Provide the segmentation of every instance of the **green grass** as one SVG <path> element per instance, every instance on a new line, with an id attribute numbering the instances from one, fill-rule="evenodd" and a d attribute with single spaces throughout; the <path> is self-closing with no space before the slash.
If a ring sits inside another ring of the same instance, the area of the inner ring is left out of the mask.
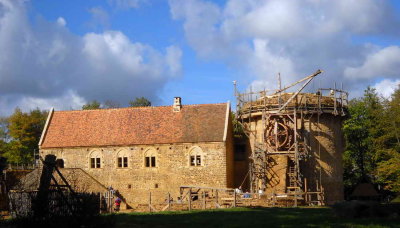
<path id="1" fill-rule="evenodd" d="M 115 227 L 400 227 L 400 218 L 376 218 L 348 219 L 338 218 L 334 216 L 330 208 L 261 208 L 257 209 L 241 208 L 235 208 L 233 209 L 198 211 L 184 211 L 174 212 L 148 213 L 121 213 L 113 215 L 103 215 L 108 219 L 113 220 Z"/>
<path id="2" fill-rule="evenodd" d="M 357 228 L 366 227 L 400 227 L 400 218 L 372 218 L 352 219 L 338 218 L 333 215 L 332 209 L 318 207 L 316 208 L 241 208 L 199 211 L 185 211 L 150 213 L 124 213 L 101 215 L 84 221 L 84 225 L 80 227 L 99 227 L 105 228 L 112 227 L 120 228 L 135 227 L 216 227 L 284 227 L 353 227 Z M 37 222 L 31 219 L 16 219 L 0 220 L 0 227 L 18 228 L 19 227 L 34 227 L 35 224 L 39 227 L 55 227 L 59 228 L 70 227 L 79 227 L 73 223 L 72 218 L 61 218 L 48 221 Z"/>
<path id="3" fill-rule="evenodd" d="M 400 195 L 399 195 L 395 197 L 391 202 L 392 203 L 400 203 Z"/>

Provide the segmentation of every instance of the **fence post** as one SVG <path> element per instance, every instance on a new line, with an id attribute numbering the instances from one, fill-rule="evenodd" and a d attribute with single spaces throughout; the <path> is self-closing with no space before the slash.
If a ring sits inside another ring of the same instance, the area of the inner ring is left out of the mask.
<path id="1" fill-rule="evenodd" d="M 215 201 L 216 199 L 216 207 L 217 209 L 218 201 L 218 190 L 216 190 Z"/>
<path id="2" fill-rule="evenodd" d="M 99 214 L 101 214 L 101 204 L 102 202 L 101 197 L 101 193 L 97 193 L 99 194 Z"/>
<path id="3" fill-rule="evenodd" d="M 171 202 L 170 194 L 168 191 L 168 209 L 169 211 L 171 207 L 171 203 L 170 200 Z"/>
<path id="4" fill-rule="evenodd" d="M 191 203 L 192 197 L 191 192 L 192 194 L 192 188 L 189 188 L 189 211 L 191 211 L 191 205 L 192 207 Z"/>
<path id="5" fill-rule="evenodd" d="M 152 212 L 151 205 L 152 201 L 151 203 L 151 192 L 149 192 L 149 212 Z"/>
<path id="6" fill-rule="evenodd" d="M 206 209 L 206 195 L 204 190 L 203 193 L 203 209 Z"/>
<path id="7" fill-rule="evenodd" d="M 236 190 L 234 190 L 234 207 L 236 207 Z"/>

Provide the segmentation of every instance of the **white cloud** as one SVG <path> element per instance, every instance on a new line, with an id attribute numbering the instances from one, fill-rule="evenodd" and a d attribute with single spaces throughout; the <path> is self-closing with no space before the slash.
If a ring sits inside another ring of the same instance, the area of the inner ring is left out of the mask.
<path id="1" fill-rule="evenodd" d="M 53 107 L 56 110 L 71 110 L 80 109 L 87 101 L 83 98 L 79 96 L 76 92 L 68 89 L 65 93 L 60 96 L 52 98 L 45 98 L 28 96 L 18 95 L 5 95 L 0 97 L 0 105 L 2 108 L 0 115 L 10 115 L 16 107 L 20 107 L 22 109 L 26 111 L 38 108 L 38 107 L 44 110 L 48 110 Z"/>
<path id="2" fill-rule="evenodd" d="M 379 94 L 385 98 L 389 99 L 396 89 L 399 88 L 400 84 L 400 79 L 394 80 L 386 79 L 377 83 L 373 86 Z"/>
<path id="3" fill-rule="evenodd" d="M 108 1 L 110 5 L 115 7 L 116 8 L 121 10 L 125 10 L 133 8 L 138 8 L 142 3 L 148 1 L 146 0 L 110 0 Z"/>
<path id="4" fill-rule="evenodd" d="M 57 23 L 61 26 L 65 26 L 66 25 L 66 21 L 63 17 L 59 17 L 57 20 Z"/>
<path id="5" fill-rule="evenodd" d="M 65 23 L 59 18 L 55 23 L 42 20 L 33 25 L 28 21 L 25 2 L 17 1 L 0 0 L 0 95 L 1 115 L 8 113 L 16 106 L 26 109 L 37 106 L 46 108 L 55 106 L 61 109 L 79 108 L 84 101 L 96 100 L 100 101 L 113 100 L 122 104 L 127 104 L 129 100 L 139 96 L 144 96 L 155 102 L 159 101 L 158 94 L 169 80 L 179 75 L 181 70 L 181 50 L 174 46 L 166 47 L 165 50 L 159 51 L 148 45 L 131 41 L 126 35 L 119 31 L 107 31 L 100 33 L 89 33 L 82 36 L 73 35 L 65 26 L 59 26 Z"/>
<path id="6" fill-rule="evenodd" d="M 180 75 L 182 72 L 182 68 L 181 63 L 182 53 L 181 49 L 175 46 L 168 46 L 166 50 L 166 61 L 169 67 L 169 72 L 170 70 L 171 75 Z"/>
<path id="7" fill-rule="evenodd" d="M 371 53 L 367 56 L 365 61 L 361 66 L 357 67 L 347 67 L 344 72 L 346 77 L 354 79 L 373 78 L 377 76 L 386 77 L 400 78 L 400 47 L 396 46 L 390 46 L 373 53 Z"/>
<path id="8" fill-rule="evenodd" d="M 207 0 L 189 0 L 185 1 L 169 0 L 172 17 L 177 20 L 182 20 L 186 38 L 189 44 L 201 58 L 219 60 L 236 69 L 247 71 L 247 79 L 238 79 L 239 83 L 251 79 L 254 87 L 276 87 L 276 76 L 280 71 L 284 85 L 293 82 L 320 69 L 326 72 L 317 78 L 320 87 L 332 87 L 334 83 L 344 82 L 344 88 L 350 90 L 350 94 L 359 94 L 369 85 L 375 82 L 374 77 L 399 77 L 396 57 L 397 51 L 385 49 L 395 49 L 399 47 L 382 47 L 364 42 L 360 38 L 379 36 L 382 39 L 399 35 L 399 21 L 389 1 L 379 0 L 339 0 L 335 1 L 321 0 L 304 0 L 300 1 L 284 0 L 227 0 L 226 5 L 220 6 Z M 386 75 L 377 75 L 375 71 L 355 83 L 352 78 L 346 77 L 361 66 L 369 66 L 372 54 L 381 52 L 382 66 L 390 66 L 385 70 Z"/>

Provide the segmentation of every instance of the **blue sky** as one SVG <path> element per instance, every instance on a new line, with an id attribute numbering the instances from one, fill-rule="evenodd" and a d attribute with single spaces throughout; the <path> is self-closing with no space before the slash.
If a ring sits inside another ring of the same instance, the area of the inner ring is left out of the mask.
<path id="1" fill-rule="evenodd" d="M 324 74 L 316 78 L 309 86 L 309 92 L 321 87 L 332 87 L 334 82 L 343 83 L 353 98 L 359 96 L 368 85 L 376 87 L 386 98 L 400 82 L 400 18 L 399 1 L 345 0 L 332 1 L 322 0 L 306 0 L 302 1 L 278 0 L 113 0 L 102 1 L 90 0 L 71 0 L 67 1 L 47 0 L 20 1 L 0 0 L 0 48 L 4 49 L 0 57 L 0 115 L 8 115 L 17 105 L 26 111 L 33 108 L 79 109 L 82 104 L 95 99 L 99 101 L 114 100 L 125 106 L 129 100 L 139 96 L 149 97 L 155 105 L 171 105 L 173 96 L 181 96 L 185 104 L 214 103 L 234 101 L 232 80 L 238 80 L 239 90 L 254 89 L 276 89 L 276 74 L 280 72 L 286 85 L 320 69 L 326 70 Z"/>

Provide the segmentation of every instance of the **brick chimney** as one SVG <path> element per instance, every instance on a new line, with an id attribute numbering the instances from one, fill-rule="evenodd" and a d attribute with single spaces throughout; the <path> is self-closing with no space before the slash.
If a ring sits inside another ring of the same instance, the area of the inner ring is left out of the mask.
<path id="1" fill-rule="evenodd" d="M 180 111 L 182 107 L 181 101 L 181 97 L 174 97 L 173 110 L 175 112 L 180 112 Z"/>

